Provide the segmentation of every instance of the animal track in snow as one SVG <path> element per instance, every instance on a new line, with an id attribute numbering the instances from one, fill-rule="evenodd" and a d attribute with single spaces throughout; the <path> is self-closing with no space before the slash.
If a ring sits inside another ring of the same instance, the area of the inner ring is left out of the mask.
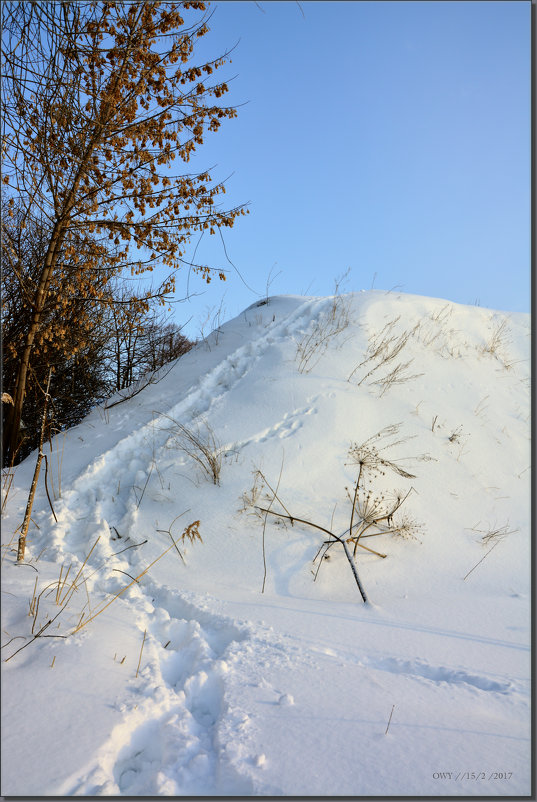
<path id="1" fill-rule="evenodd" d="M 253 443 L 263 443 L 275 437 L 281 439 L 285 439 L 291 436 L 303 426 L 304 422 L 303 417 L 318 413 L 318 409 L 313 403 L 306 406 L 284 414 L 282 418 L 270 427 L 261 431 L 242 441 L 236 444 L 236 447 L 241 449 Z"/>
<path id="2" fill-rule="evenodd" d="M 154 595 L 160 606 L 148 610 L 148 642 L 146 658 L 142 663 L 135 693 L 142 696 L 141 702 L 130 710 L 122 723 L 118 725 L 97 757 L 97 765 L 67 790 L 66 794 L 105 794 L 139 796 L 199 794 L 200 779 L 208 795 L 252 795 L 252 781 L 238 774 L 226 757 L 225 745 L 219 740 L 219 727 L 227 712 L 225 697 L 225 679 L 230 667 L 224 658 L 229 646 L 248 638 L 248 633 L 227 619 L 197 606 L 177 592 L 149 583 L 143 587 L 146 599 Z"/>
<path id="3" fill-rule="evenodd" d="M 505 694 L 522 691 L 522 686 L 511 680 L 498 679 L 484 674 L 478 674 L 462 669 L 443 666 L 433 665 L 422 659 L 409 659 L 390 657 L 375 657 L 371 656 L 359 657 L 350 652 L 328 648 L 320 650 L 314 647 L 313 651 L 333 658 L 341 663 L 355 663 L 364 668 L 405 675 L 420 681 L 430 681 L 436 683 L 446 683 L 456 685 L 465 685 L 476 688 L 481 691 Z"/>
<path id="4" fill-rule="evenodd" d="M 400 658 L 385 658 L 383 659 L 368 659 L 363 663 L 369 667 L 397 674 L 406 674 L 421 680 L 428 680 L 439 683 L 463 684 L 475 687 L 480 690 L 504 694 L 509 693 L 513 690 L 513 684 L 508 681 L 500 681 L 484 675 L 473 674 L 463 669 L 455 669 L 442 666 L 431 665 L 422 659 L 408 660 Z"/>
<path id="5" fill-rule="evenodd" d="M 144 588 L 146 596 L 154 596 L 159 605 L 149 620 L 150 631 L 157 644 L 157 683 L 165 686 L 165 692 L 172 702 L 172 710 L 159 719 L 159 752 L 165 757 L 149 786 L 140 782 L 145 768 L 151 761 L 151 745 L 144 736 L 145 728 L 140 734 L 132 733 L 129 747 L 122 751 L 114 770 L 115 779 L 122 793 L 139 795 L 146 793 L 183 794 L 196 791 L 201 776 L 209 794 L 250 794 L 252 790 L 250 782 L 225 765 L 218 738 L 218 726 L 227 709 L 225 698 L 225 677 L 229 669 L 224 657 L 231 644 L 246 640 L 249 634 L 227 619 L 200 607 L 178 592 L 149 582 Z M 140 750 L 136 747 L 140 739 L 146 745 Z"/>
<path id="6" fill-rule="evenodd" d="M 290 333 L 303 324 L 319 306 L 319 301 L 306 301 L 259 338 L 241 345 L 219 361 L 201 377 L 195 385 L 187 388 L 184 396 L 166 411 L 167 418 L 154 417 L 146 422 L 137 424 L 133 430 L 92 461 L 73 481 L 70 490 L 65 492 L 56 509 L 58 520 L 53 530 L 53 545 L 60 560 L 64 545 L 82 561 L 87 557 L 88 543 L 98 530 L 104 531 L 107 525 L 116 527 L 122 535 L 128 535 L 136 520 L 139 502 L 155 461 L 170 437 L 169 418 L 195 424 L 196 419 L 207 414 L 231 390 L 241 381 L 272 344 L 288 337 Z M 250 441 L 258 441 L 272 436 L 287 437 L 302 425 L 298 418 L 315 410 L 305 407 L 287 415 L 273 427 Z M 101 540 L 88 565 L 100 564 L 112 553 Z"/>

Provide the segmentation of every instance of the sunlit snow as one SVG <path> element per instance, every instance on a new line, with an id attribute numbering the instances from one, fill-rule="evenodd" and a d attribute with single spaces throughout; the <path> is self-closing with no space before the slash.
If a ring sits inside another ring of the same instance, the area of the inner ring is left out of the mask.
<path id="1" fill-rule="evenodd" d="M 280 296 L 254 304 L 188 352 L 131 400 L 95 409 L 81 424 L 47 443 L 49 504 L 42 471 L 23 565 L 16 565 L 16 546 L 35 463 L 35 453 L 15 470 L 4 511 L 2 535 L 2 795 L 250 796 L 519 795 L 530 794 L 530 465 L 529 317 L 410 295 L 372 291 L 324 298 Z M 371 521 L 356 549 L 355 565 L 368 601 L 363 601 L 341 542 L 326 533 L 348 540 L 353 494 L 366 444 L 381 458 L 376 470 L 365 461 L 360 505 L 404 502 L 382 535 Z M 216 476 L 184 440 L 184 428 L 209 445 Z M 180 535 L 198 520 L 201 540 Z"/>

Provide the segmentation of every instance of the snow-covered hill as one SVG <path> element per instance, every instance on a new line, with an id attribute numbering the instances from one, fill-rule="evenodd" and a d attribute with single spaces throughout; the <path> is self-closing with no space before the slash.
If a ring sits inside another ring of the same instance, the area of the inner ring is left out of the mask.
<path id="1" fill-rule="evenodd" d="M 93 411 L 85 421 L 47 445 L 49 504 L 42 471 L 24 565 L 15 566 L 15 548 L 35 462 L 34 454 L 15 470 L 5 507 L 2 538 L 2 795 L 329 795 L 521 795 L 530 793 L 530 483 L 529 318 L 420 297 L 374 291 L 325 298 L 275 297 L 253 306 L 209 336 L 130 400 Z M 351 563 L 368 600 L 364 604 Z"/>

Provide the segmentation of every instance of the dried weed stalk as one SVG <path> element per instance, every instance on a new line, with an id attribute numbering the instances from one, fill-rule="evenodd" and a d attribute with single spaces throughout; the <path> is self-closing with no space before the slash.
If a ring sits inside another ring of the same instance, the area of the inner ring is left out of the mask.
<path id="1" fill-rule="evenodd" d="M 389 459 L 380 452 L 405 442 L 410 438 L 392 439 L 398 435 L 400 423 L 385 428 L 359 445 L 353 443 L 349 450 L 350 464 L 357 466 L 358 472 L 352 493 L 346 488 L 350 506 L 349 524 L 341 533 L 334 532 L 333 521 L 328 529 L 312 520 L 291 513 L 279 494 L 282 473 L 281 469 L 276 487 L 272 486 L 260 470 L 256 470 L 253 488 L 243 495 L 244 509 L 252 508 L 263 522 L 263 555 L 264 567 L 263 592 L 266 578 L 265 544 L 266 522 L 269 515 L 285 522 L 301 524 L 322 533 L 324 538 L 313 560 L 314 565 L 320 559 L 315 575 L 316 579 L 323 559 L 328 558 L 328 552 L 335 544 L 342 547 L 363 601 L 367 603 L 367 596 L 358 574 L 355 559 L 359 548 L 382 558 L 387 556 L 362 542 L 368 538 L 384 535 L 398 535 L 404 537 L 415 537 L 420 527 L 412 517 L 400 511 L 414 488 L 404 491 L 395 491 L 392 495 L 377 491 L 373 491 L 370 486 L 375 476 L 383 475 L 389 470 L 406 479 L 416 478 L 396 461 Z"/>
<path id="2" fill-rule="evenodd" d="M 212 428 L 206 420 L 202 420 L 196 429 L 187 427 L 166 414 L 161 416 L 167 418 L 173 425 L 167 429 L 171 436 L 168 442 L 168 447 L 175 447 L 187 454 L 196 462 L 203 472 L 215 485 L 219 485 L 224 450 L 218 441 Z"/>
<path id="3" fill-rule="evenodd" d="M 27 636 L 16 636 L 20 638 L 24 638 L 26 642 L 6 658 L 4 662 L 11 660 L 17 654 L 39 638 L 45 637 L 66 638 L 78 632 L 102 613 L 132 586 L 136 583 L 164 556 L 173 548 L 177 548 L 177 541 L 172 538 L 172 544 L 158 555 L 148 566 L 135 577 L 126 574 L 132 580 L 112 595 L 111 599 L 104 601 L 96 608 L 91 608 L 87 584 L 83 571 L 99 539 L 98 537 L 73 580 L 67 583 L 70 566 L 65 575 L 63 573 L 64 565 L 61 566 L 58 580 L 49 583 L 37 594 L 37 579 L 29 605 L 29 615 L 32 619 L 31 634 Z M 49 627 L 67 611 L 74 596 L 83 585 L 87 599 L 82 608 L 77 611 L 78 620 L 75 626 L 64 624 L 62 633 L 49 634 Z M 193 521 L 182 533 L 181 540 L 189 539 L 191 543 L 202 540 L 199 530 L 200 521 Z M 48 607 L 39 615 L 41 601 L 54 594 L 54 604 L 59 608 L 56 613 Z M 108 560 L 90 575 L 99 571 Z M 134 544 L 126 548 L 132 548 L 143 544 Z M 38 615 L 44 623 L 38 625 Z"/>
<path id="4" fill-rule="evenodd" d="M 381 386 L 381 396 L 394 384 L 398 384 L 412 380 L 423 374 L 414 374 L 410 375 L 405 373 L 413 361 L 413 359 L 398 364 L 391 368 L 393 361 L 401 354 L 411 337 L 415 336 L 419 330 L 421 324 L 418 322 L 413 328 L 405 330 L 397 335 L 395 329 L 400 319 L 399 315 L 386 324 L 381 331 L 371 336 L 369 342 L 365 358 L 353 370 L 348 377 L 349 383 L 361 368 L 369 368 L 356 384 L 359 386 L 369 379 L 380 369 L 389 366 L 391 370 L 382 378 L 373 380 L 369 384 Z"/>
<path id="5" fill-rule="evenodd" d="M 168 534 L 182 562 L 186 564 L 183 554 L 177 544 L 180 540 L 183 544 L 187 540 L 193 545 L 196 541 L 203 542 L 200 532 L 199 533 L 200 520 L 195 521 L 187 526 L 179 538 L 174 537 L 171 530 L 176 520 L 186 513 L 183 513 L 175 518 L 174 518 L 167 530 L 158 529 L 155 531 Z"/>
<path id="6" fill-rule="evenodd" d="M 346 330 L 350 322 L 350 300 L 348 296 L 337 294 L 338 286 L 336 282 L 336 292 L 333 296 L 330 308 L 318 318 L 314 320 L 309 330 L 297 345 L 296 356 L 298 363 L 298 369 L 300 373 L 307 373 L 315 366 L 327 349 L 333 338 Z"/>
<path id="7" fill-rule="evenodd" d="M 518 529 L 511 529 L 508 521 L 507 523 L 502 526 L 490 526 L 484 529 L 479 529 L 477 524 L 469 530 L 481 535 L 481 543 L 486 546 L 492 542 L 499 541 L 511 534 L 513 534 L 519 531 Z"/>

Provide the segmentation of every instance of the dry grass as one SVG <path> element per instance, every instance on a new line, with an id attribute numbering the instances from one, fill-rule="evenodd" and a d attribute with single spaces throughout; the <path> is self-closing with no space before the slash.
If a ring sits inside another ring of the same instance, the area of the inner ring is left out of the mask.
<path id="1" fill-rule="evenodd" d="M 4 663 L 12 659 L 17 654 L 36 640 L 43 637 L 67 638 L 75 634 L 93 621 L 121 596 L 134 584 L 138 582 L 154 565 L 172 549 L 177 547 L 177 542 L 173 539 L 171 545 L 163 551 L 142 571 L 135 577 L 129 577 L 131 581 L 113 594 L 111 598 L 92 609 L 86 579 L 83 572 L 93 551 L 98 543 L 99 537 L 89 552 L 74 578 L 68 582 L 71 565 L 64 574 L 65 566 L 61 565 L 58 579 L 45 585 L 38 593 L 38 583 L 37 578 L 29 604 L 29 615 L 32 619 L 30 634 L 18 636 L 10 640 L 24 639 L 25 643 L 5 658 Z M 185 528 L 181 537 L 192 542 L 202 539 L 199 533 L 199 521 L 195 521 Z M 74 608 L 71 603 L 75 595 L 84 586 L 87 596 L 82 607 Z M 62 631 L 50 635 L 50 627 L 60 618 L 58 627 Z M 59 608 L 55 613 L 46 600 L 54 593 L 54 605 Z M 107 561 L 93 571 L 92 575 L 101 570 Z"/>
<path id="2" fill-rule="evenodd" d="M 519 531 L 518 529 L 511 529 L 508 520 L 503 526 L 492 525 L 494 526 L 488 526 L 484 529 L 479 529 L 477 524 L 469 530 L 481 535 L 480 540 L 483 545 L 489 545 L 493 542 L 498 542 L 506 537 Z"/>
<path id="3" fill-rule="evenodd" d="M 220 478 L 224 449 L 219 443 L 213 430 L 206 420 L 202 420 L 195 428 L 190 428 L 167 415 L 161 415 L 173 424 L 165 430 L 169 433 L 168 447 L 177 448 L 189 456 L 202 469 L 202 473 L 216 485 L 220 485 Z"/>
<path id="4" fill-rule="evenodd" d="M 370 336 L 368 346 L 365 357 L 350 373 L 347 380 L 351 383 L 359 372 L 364 373 L 356 383 L 358 387 L 368 380 L 370 385 L 379 387 L 381 396 L 394 385 L 405 383 L 423 374 L 412 374 L 408 373 L 408 369 L 412 363 L 413 359 L 393 364 L 403 351 L 410 339 L 416 336 L 421 326 L 419 322 L 413 327 L 397 334 L 396 330 L 401 316 L 397 316 L 388 322 L 381 331 Z M 380 378 L 376 377 L 377 372 L 387 367 L 390 369 Z"/>
<path id="5" fill-rule="evenodd" d="M 414 360 L 412 359 L 404 363 L 398 363 L 394 368 L 381 378 L 370 383 L 373 385 L 377 385 L 380 389 L 379 396 L 381 396 L 390 388 L 397 384 L 403 384 L 408 382 L 423 375 L 423 373 L 408 373 L 408 369 Z"/>
<path id="6" fill-rule="evenodd" d="M 501 359 L 500 353 L 507 345 L 510 341 L 509 335 L 508 322 L 506 318 L 496 319 L 493 315 L 490 320 L 491 326 L 491 332 L 487 342 L 479 348 L 481 353 L 495 356 Z"/>
<path id="7" fill-rule="evenodd" d="M 333 296 L 330 308 L 318 318 L 313 321 L 309 331 L 305 334 L 297 345 L 296 354 L 296 359 L 298 363 L 298 369 L 300 373 L 308 373 L 315 366 L 332 343 L 333 339 L 347 329 L 350 323 L 350 297 L 337 293 L 338 285 L 336 282 L 336 292 Z"/>

